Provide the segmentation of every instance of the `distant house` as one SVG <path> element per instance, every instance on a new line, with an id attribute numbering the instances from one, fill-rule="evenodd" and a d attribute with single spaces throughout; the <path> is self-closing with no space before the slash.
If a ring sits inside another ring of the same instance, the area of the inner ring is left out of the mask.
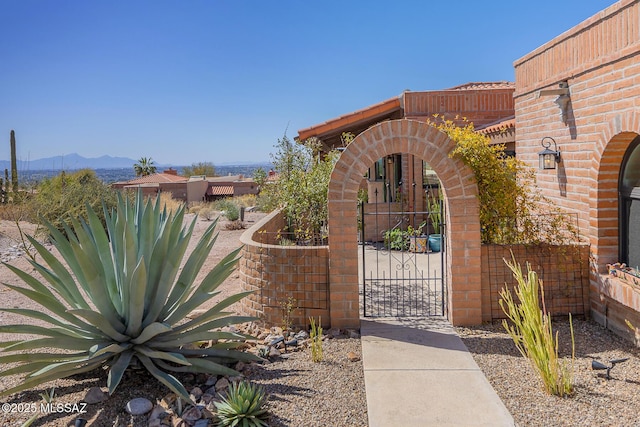
<path id="1" fill-rule="evenodd" d="M 188 178 L 184 177 L 178 175 L 176 169 L 169 169 L 162 172 L 140 177 L 127 181 L 122 181 L 111 184 L 112 188 L 118 189 L 141 190 L 144 195 L 154 195 L 160 192 L 170 192 L 174 199 L 187 201 L 187 184 Z"/>
<path id="2" fill-rule="evenodd" d="M 246 178 L 242 175 L 232 175 L 220 177 L 193 176 L 189 177 L 179 176 L 175 169 L 169 169 L 162 172 L 112 184 L 113 188 L 120 189 L 141 190 L 144 195 L 154 195 L 160 192 L 170 192 L 174 199 L 184 201 L 188 203 L 203 201 L 212 201 L 220 198 L 238 196 L 246 194 L 258 194 L 258 185 L 250 178 Z"/>
<path id="3" fill-rule="evenodd" d="M 227 175 L 229 176 L 213 177 L 206 177 L 207 185 L 205 196 L 205 200 L 210 201 L 226 197 L 239 196 L 247 194 L 258 194 L 259 190 L 258 186 L 252 178 L 246 178 L 242 175 Z"/>

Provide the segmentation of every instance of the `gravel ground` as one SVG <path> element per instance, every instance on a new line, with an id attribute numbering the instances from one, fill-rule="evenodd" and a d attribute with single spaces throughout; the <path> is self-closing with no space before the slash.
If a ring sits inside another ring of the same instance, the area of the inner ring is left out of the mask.
<path id="1" fill-rule="evenodd" d="M 519 426 L 640 426 L 640 352 L 628 342 L 614 335 L 594 322 L 573 319 L 576 357 L 574 363 L 575 392 L 573 396 L 565 398 L 546 395 L 539 380 L 526 359 L 522 357 L 500 323 L 496 323 L 472 328 L 456 328 L 475 359 Z M 568 320 L 555 320 L 553 329 L 559 333 L 560 356 L 571 356 L 571 340 Z M 616 365 L 611 372 L 611 379 L 607 380 L 602 372 L 590 370 L 593 359 L 606 363 L 611 359 L 630 358 L 627 362 Z"/>

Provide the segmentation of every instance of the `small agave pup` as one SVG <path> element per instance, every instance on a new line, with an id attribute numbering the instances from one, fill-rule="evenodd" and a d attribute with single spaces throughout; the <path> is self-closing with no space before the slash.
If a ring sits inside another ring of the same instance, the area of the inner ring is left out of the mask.
<path id="1" fill-rule="evenodd" d="M 28 273 L 10 265 L 4 264 L 25 282 L 26 287 L 4 285 L 31 299 L 53 313 L 19 308 L 0 309 L 49 323 L 48 327 L 28 325 L 1 325 L 0 333 L 33 334 L 43 337 L 18 341 L 0 342 L 0 363 L 20 363 L 15 367 L 2 371 L 0 376 L 26 374 L 23 383 L 0 392 L 1 397 L 37 386 L 42 383 L 106 366 L 109 370 L 108 379 L 109 392 L 113 393 L 127 368 L 133 364 L 140 364 L 162 383 L 189 402 L 189 394 L 181 383 L 169 372 L 201 372 L 213 374 L 238 375 L 224 364 L 231 362 L 257 360 L 255 356 L 234 349 L 248 336 L 215 330 L 223 326 L 255 320 L 249 317 L 235 316 L 223 310 L 249 293 L 242 293 L 230 296 L 192 320 L 184 321 L 187 315 L 217 294 L 216 289 L 234 270 L 240 249 L 233 251 L 208 273 L 199 285 L 194 282 L 216 239 L 215 222 L 208 228 L 180 271 L 180 266 L 195 226 L 195 220 L 187 227 L 183 227 L 184 207 L 172 213 L 160 208 L 160 203 L 145 202 L 140 192 L 133 202 L 120 197 L 116 209 L 105 213 L 107 225 L 106 231 L 94 211 L 88 208 L 88 222 L 72 219 L 65 236 L 52 226 L 48 225 L 52 240 L 69 269 L 32 237 L 31 242 L 47 266 L 31 260 L 32 267 L 47 281 L 47 285 Z M 208 340 L 223 341 L 208 348 L 199 348 L 190 344 Z M 43 348 L 57 348 L 72 351 L 65 354 L 44 352 Z"/>

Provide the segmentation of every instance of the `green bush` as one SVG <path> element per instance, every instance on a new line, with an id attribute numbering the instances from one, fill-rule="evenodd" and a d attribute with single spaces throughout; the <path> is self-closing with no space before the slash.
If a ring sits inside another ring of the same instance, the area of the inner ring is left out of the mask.
<path id="1" fill-rule="evenodd" d="M 321 153 L 319 143 L 312 141 L 307 141 L 303 144 L 292 143 L 285 135 L 276 145 L 277 151 L 272 157 L 272 161 L 278 174 L 278 181 L 267 184 L 261 190 L 259 204 L 260 210 L 270 210 L 281 207 L 287 220 L 287 227 L 285 231 L 294 233 L 296 241 L 306 241 L 322 235 L 326 227 L 328 216 L 327 204 L 328 200 L 328 186 L 333 168 L 339 157 L 340 153 L 334 150 L 328 153 Z"/>
<path id="2" fill-rule="evenodd" d="M 41 218 L 53 225 L 58 230 L 64 232 L 64 222 L 71 217 L 88 219 L 87 205 L 95 212 L 102 224 L 106 224 L 103 208 L 103 204 L 109 210 L 117 205 L 117 192 L 101 181 L 92 169 L 84 169 L 71 173 L 62 172 L 53 178 L 44 180 L 37 188 L 35 195 L 26 202 L 33 215 L 29 215 L 37 220 Z"/>
<path id="3" fill-rule="evenodd" d="M 227 395 L 221 402 L 213 402 L 217 410 L 218 426 L 259 427 L 264 427 L 268 426 L 267 420 L 269 416 L 266 409 L 263 408 L 266 398 L 264 391 L 261 387 L 243 381 L 238 383 L 232 383 L 229 388 Z"/>
<path id="4" fill-rule="evenodd" d="M 226 199 L 219 200 L 213 203 L 213 207 L 217 210 L 222 212 L 223 215 L 230 221 L 235 221 L 239 219 L 240 213 L 238 205 L 230 198 L 224 198 Z"/>
<path id="5" fill-rule="evenodd" d="M 505 287 L 500 293 L 500 306 L 512 324 L 504 320 L 503 324 L 521 354 L 528 359 L 542 380 L 545 391 L 549 394 L 560 396 L 569 396 L 573 391 L 573 360 L 575 356 L 575 348 L 572 326 L 571 331 L 573 349 L 572 360 L 570 365 L 559 359 L 558 352 L 558 341 L 557 332 L 554 338 L 550 314 L 546 313 L 544 302 L 544 289 L 535 271 L 531 270 L 530 266 L 527 262 L 527 276 L 525 277 L 519 264 L 514 259 L 510 262 L 505 260 L 517 282 L 515 293 L 519 303 L 516 303 L 510 291 Z M 539 290 L 542 301 L 542 310 L 539 303 Z"/>
<path id="6" fill-rule="evenodd" d="M 196 317 L 186 320 L 186 316 L 218 294 L 215 289 L 234 271 L 240 249 L 234 251 L 213 268 L 199 284 L 194 282 L 216 239 L 215 222 L 207 229 L 186 262 L 182 262 L 196 223 L 195 218 L 187 228 L 183 224 L 185 205 L 174 211 L 168 211 L 152 200 L 144 201 L 139 192 L 134 201 L 118 197 L 116 208 L 106 214 L 106 230 L 94 209 L 87 209 L 87 222 L 72 218 L 65 237 L 53 224 L 46 223 L 54 244 L 63 260 L 59 260 L 45 247 L 30 237 L 30 241 L 46 265 L 31 261 L 31 266 L 46 282 L 12 265 L 6 266 L 23 281 L 25 286 L 5 285 L 42 306 L 40 310 L 21 308 L 4 308 L 0 310 L 47 322 L 47 327 L 29 325 L 25 323 L 0 326 L 0 333 L 38 335 L 38 338 L 0 342 L 3 352 L 27 352 L 0 356 L 0 364 L 19 363 L 14 367 L 3 370 L 0 376 L 26 374 L 23 382 L 0 392 L 0 397 L 19 392 L 49 381 L 105 367 L 109 369 L 108 382 L 109 393 L 113 393 L 129 365 L 143 365 L 158 381 L 189 402 L 189 393 L 170 372 L 200 372 L 218 375 L 238 375 L 227 363 L 239 360 L 248 361 L 257 357 L 235 350 L 247 336 L 216 329 L 232 324 L 255 320 L 247 317 L 231 316 L 222 311 L 248 294 L 242 293 L 228 297 Z M 217 343 L 207 348 L 192 344 L 210 340 Z M 42 348 L 59 348 L 71 353 L 45 352 Z"/>

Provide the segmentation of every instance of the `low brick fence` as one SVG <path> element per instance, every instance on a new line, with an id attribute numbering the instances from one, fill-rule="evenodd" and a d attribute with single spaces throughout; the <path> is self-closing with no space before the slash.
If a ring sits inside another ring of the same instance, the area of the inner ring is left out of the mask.
<path id="1" fill-rule="evenodd" d="M 526 275 L 526 263 L 528 262 L 543 282 L 546 310 L 553 315 L 581 315 L 588 316 L 590 311 L 589 291 L 590 287 L 589 272 L 589 245 L 583 245 L 562 246 L 541 244 L 537 245 L 490 245 L 482 244 L 482 303 L 483 321 L 489 321 L 506 317 L 499 305 L 500 298 L 499 294 L 506 284 L 512 290 L 515 285 L 515 280 L 510 270 L 503 259 L 512 260 L 512 253 Z"/>
<path id="2" fill-rule="evenodd" d="M 243 291 L 255 291 L 240 302 L 242 314 L 257 317 L 269 325 L 281 325 L 286 311 L 283 307 L 292 299 L 293 309 L 290 314 L 292 326 L 308 327 L 308 317 L 322 317 L 323 326 L 329 326 L 329 303 L 328 246 L 283 246 L 278 243 L 279 234 L 285 227 L 285 221 L 281 211 L 274 211 L 241 235 L 241 241 L 244 246 L 239 264 L 239 272 Z"/>

